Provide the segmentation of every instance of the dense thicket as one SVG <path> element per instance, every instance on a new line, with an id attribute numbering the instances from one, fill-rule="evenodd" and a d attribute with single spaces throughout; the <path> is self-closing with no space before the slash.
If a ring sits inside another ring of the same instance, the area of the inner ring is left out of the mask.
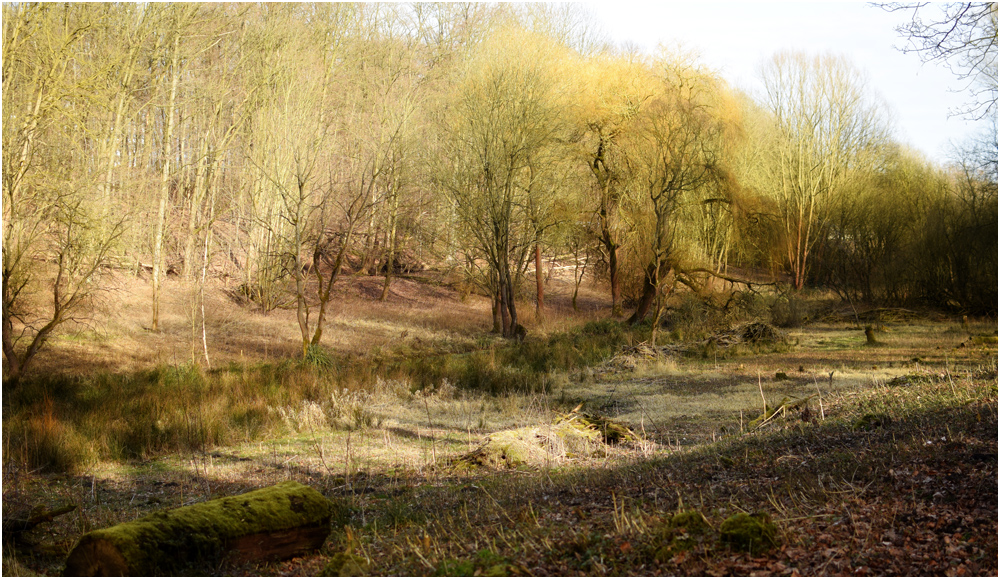
<path id="1" fill-rule="evenodd" d="M 995 313 L 997 280 L 996 140 L 965 150 L 952 167 L 939 168 L 893 143 L 884 112 L 853 65 L 838 57 L 782 53 L 764 67 L 765 95 L 739 94 L 689 56 L 666 52 L 650 58 L 606 45 L 583 14 L 571 7 L 470 4 L 15 4 L 3 5 L 3 346 L 6 376 L 14 381 L 60 323 L 79 312 L 110 269 L 150 277 L 153 289 L 149 326 L 156 331 L 162 276 L 174 272 L 199 290 L 210 276 L 230 279 L 235 294 L 261 310 L 295 307 L 304 355 L 321 342 L 333 284 L 345 270 L 384 276 L 384 299 L 395 273 L 426 264 L 448 265 L 494 299 L 495 330 L 511 337 L 520 336 L 518 304 L 533 295 L 539 317 L 543 312 L 542 256 L 569 258 L 609 281 L 616 315 L 635 305 L 635 321 L 659 312 L 674 288 L 703 289 L 736 265 L 795 288 L 824 284 L 852 300 L 876 303 L 924 303 L 978 313 Z M 192 306 L 192 319 L 204 318 L 199 299 Z M 534 264 L 535 284 L 525 283 Z"/>

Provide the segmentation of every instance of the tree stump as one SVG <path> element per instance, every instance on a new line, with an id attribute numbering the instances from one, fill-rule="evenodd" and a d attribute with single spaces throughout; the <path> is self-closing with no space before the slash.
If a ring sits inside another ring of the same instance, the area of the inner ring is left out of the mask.
<path id="1" fill-rule="evenodd" d="M 192 564 L 208 561 L 215 563 L 224 559 L 234 562 L 243 562 L 282 559 L 319 548 L 330 532 L 331 504 L 323 495 L 311 488 L 293 481 L 280 484 L 244 494 L 156 512 L 142 518 L 84 534 L 67 558 L 64 574 L 79 576 L 146 576 L 172 573 Z"/>
<path id="2" fill-rule="evenodd" d="M 882 343 L 876 339 L 875 334 L 875 328 L 870 325 L 866 326 L 865 325 L 866 346 L 878 346 Z"/>

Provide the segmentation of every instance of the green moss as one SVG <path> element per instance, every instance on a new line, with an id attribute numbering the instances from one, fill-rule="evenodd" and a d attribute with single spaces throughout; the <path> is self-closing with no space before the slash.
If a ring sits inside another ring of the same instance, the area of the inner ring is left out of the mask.
<path id="1" fill-rule="evenodd" d="M 702 534 L 708 531 L 710 527 L 707 521 L 702 513 L 696 510 L 689 510 L 674 515 L 670 520 L 670 526 L 676 529 L 684 528 L 688 534 Z"/>
<path id="2" fill-rule="evenodd" d="M 667 519 L 664 525 L 657 532 L 658 541 L 652 549 L 652 557 L 659 562 L 666 562 L 679 553 L 694 549 L 699 542 L 704 541 L 703 537 L 710 531 L 711 527 L 705 517 L 698 510 L 689 510 L 678 513 Z"/>
<path id="3" fill-rule="evenodd" d="M 439 564 L 434 573 L 435 576 L 470 577 L 474 575 L 475 567 L 473 561 L 461 561 L 454 559 L 446 559 Z"/>
<path id="4" fill-rule="evenodd" d="M 453 461 L 452 466 L 460 469 L 478 466 L 499 469 L 508 468 L 548 466 L 572 457 L 589 456 L 602 447 L 601 433 L 591 426 L 578 421 L 564 420 L 552 425 L 531 427 L 502 431 L 490 435 L 479 448 Z"/>
<path id="5" fill-rule="evenodd" d="M 354 554 L 346 553 L 338 553 L 332 557 L 324 567 L 322 575 L 328 577 L 347 577 L 368 576 L 370 567 L 367 560 L 363 557 Z"/>
<path id="6" fill-rule="evenodd" d="M 745 513 L 740 513 L 727 519 L 720 525 L 720 538 L 721 542 L 737 549 L 749 552 L 754 555 L 764 552 L 777 545 L 777 528 L 771 521 L 770 516 L 764 513 L 750 515 Z"/>
<path id="7" fill-rule="evenodd" d="M 477 552 L 474 558 L 468 560 L 446 559 L 435 570 L 435 576 L 464 576 L 468 577 L 475 576 L 502 577 L 510 576 L 510 567 L 507 559 L 500 556 L 486 548 Z"/>
<path id="8" fill-rule="evenodd" d="M 164 573 L 190 561 L 217 560 L 224 555 L 230 541 L 245 536 L 307 526 L 329 526 L 331 515 L 331 503 L 314 489 L 293 481 L 287 482 L 244 494 L 168 510 L 158 511 L 139 519 L 85 534 L 67 560 L 67 574 L 83 574 L 87 550 L 94 546 L 111 545 L 121 556 L 129 574 L 142 575 Z"/>
<path id="9" fill-rule="evenodd" d="M 883 428 L 891 425 L 892 421 L 891 417 L 885 414 L 866 413 L 853 422 L 855 430 L 868 431 L 875 430 L 879 428 Z"/>

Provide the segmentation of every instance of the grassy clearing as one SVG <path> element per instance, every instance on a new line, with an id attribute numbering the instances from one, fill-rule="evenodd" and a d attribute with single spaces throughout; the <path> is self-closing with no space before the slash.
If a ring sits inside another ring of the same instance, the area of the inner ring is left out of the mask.
<path id="1" fill-rule="evenodd" d="M 79 534 L 169 507 L 235 494 L 286 480 L 297 480 L 320 490 L 337 505 L 334 533 L 320 554 L 260 567 L 198 570 L 208 574 L 312 575 L 346 571 L 388 575 L 478 574 L 836 574 L 996 574 L 996 348 L 989 328 L 923 320 L 885 324 L 879 348 L 866 347 L 863 329 L 837 321 L 787 329 L 785 345 L 703 348 L 713 334 L 665 346 L 668 354 L 622 362 L 622 347 L 639 344 L 643 335 L 606 321 L 534 336 L 521 345 L 483 339 L 401 342 L 364 357 L 342 352 L 314 351 L 308 363 L 248 363 L 207 370 L 191 365 L 28 382 L 22 392 L 4 398 L 4 503 L 18 510 L 76 504 L 80 509 L 27 536 L 32 543 L 4 548 L 4 574 L 56 573 Z M 536 429 L 577 407 L 624 422 L 644 438 L 640 443 L 609 447 L 598 453 L 565 453 L 538 466 L 508 470 L 451 468 L 454 459 L 471 453 L 495 432 Z M 764 513 L 776 527 L 746 541 L 731 531 L 750 525 L 740 514 Z"/>
<path id="2" fill-rule="evenodd" d="M 803 420 L 801 415 L 779 417 L 754 433 L 722 436 L 716 442 L 650 452 L 626 451 L 529 470 L 456 472 L 440 464 L 465 451 L 461 440 L 436 438 L 438 456 L 391 456 L 391 446 L 413 448 L 400 438 L 385 444 L 383 457 L 373 453 L 385 431 L 342 433 L 338 438 L 314 434 L 184 456 L 173 456 L 124 470 L 117 467 L 85 477 L 14 476 L 23 495 L 8 487 L 7 500 L 78 500 L 83 507 L 78 519 L 65 521 L 45 547 L 56 552 L 70 547 L 75 533 L 168 506 L 185 504 L 291 478 L 313 485 L 333 500 L 338 512 L 334 534 L 321 553 L 283 563 L 236 569 L 200 570 L 207 573 L 270 575 L 313 575 L 348 563 L 377 576 L 487 573 L 507 575 L 822 574 L 888 575 L 937 574 L 991 575 L 996 573 L 996 486 L 997 394 L 995 366 L 959 373 L 913 372 L 862 390 L 832 394 L 825 405 L 825 420 Z M 58 571 L 58 558 L 31 550 L 5 560 L 5 573 L 24 570 Z M 732 533 L 747 522 L 745 514 L 775 525 L 746 540 Z"/>
<path id="3" fill-rule="evenodd" d="M 632 334 L 617 322 L 591 323 L 574 333 L 557 333 L 515 345 L 488 339 L 475 346 L 459 343 L 444 347 L 432 345 L 417 353 L 408 345 L 362 357 L 313 348 L 305 361 L 239 365 L 207 370 L 198 365 L 162 366 L 147 371 L 115 374 L 104 372 L 89 376 L 50 376 L 29 380 L 5 398 L 4 443 L 8 458 L 29 468 L 74 473 L 102 460 L 146 459 L 168 452 L 193 451 L 278 437 L 285 433 L 327 430 L 362 430 L 386 426 L 399 428 L 455 413 L 432 408 L 426 394 L 439 392 L 437 399 L 453 399 L 458 392 L 478 395 L 479 412 L 464 398 L 461 420 L 443 419 L 448 428 L 481 432 L 498 424 L 486 413 L 485 404 L 517 406 L 517 395 L 544 394 L 565 380 L 564 375 L 606 358 Z"/>

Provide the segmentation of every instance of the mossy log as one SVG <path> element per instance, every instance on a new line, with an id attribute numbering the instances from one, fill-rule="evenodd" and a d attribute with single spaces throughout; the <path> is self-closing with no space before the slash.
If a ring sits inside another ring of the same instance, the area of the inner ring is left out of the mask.
<path id="1" fill-rule="evenodd" d="M 316 490 L 293 481 L 280 484 L 244 494 L 156 512 L 142 518 L 85 534 L 66 559 L 65 575 L 79 576 L 144 576 L 173 573 L 199 563 L 223 561 L 241 562 L 283 559 L 319 548 L 330 532 L 331 503 Z"/>

